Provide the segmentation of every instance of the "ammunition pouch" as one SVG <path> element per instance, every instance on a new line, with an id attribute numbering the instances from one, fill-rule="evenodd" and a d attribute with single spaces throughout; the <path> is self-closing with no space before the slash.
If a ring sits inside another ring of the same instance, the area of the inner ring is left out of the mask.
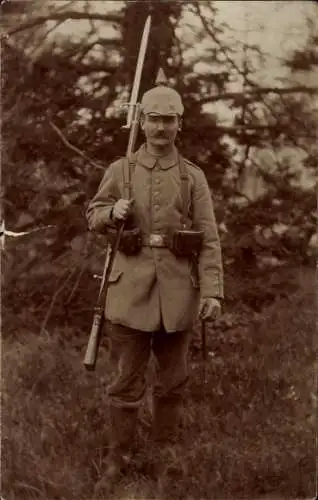
<path id="1" fill-rule="evenodd" d="M 168 231 L 167 238 L 167 245 L 171 252 L 177 257 L 184 257 L 188 258 L 193 257 L 199 255 L 202 249 L 204 232 L 188 229 L 179 229 L 175 230 Z"/>
<path id="2" fill-rule="evenodd" d="M 184 159 L 180 155 L 179 160 L 179 165 L 181 185 L 182 210 L 181 221 L 181 229 L 169 228 L 167 236 L 167 245 L 171 252 L 177 257 L 195 259 L 200 253 L 203 247 L 204 233 L 203 231 L 193 230 L 188 227 L 189 223 L 188 217 L 189 215 L 189 207 L 190 203 L 188 185 L 188 175 Z"/>
<path id="3" fill-rule="evenodd" d="M 141 230 L 137 227 L 130 229 L 124 229 L 120 241 L 119 245 L 118 250 L 128 256 L 137 255 L 140 251 L 143 243 L 142 238 Z M 111 246 L 113 246 L 115 242 L 117 235 L 117 230 L 112 228 L 108 228 L 107 233 L 108 240 Z"/>

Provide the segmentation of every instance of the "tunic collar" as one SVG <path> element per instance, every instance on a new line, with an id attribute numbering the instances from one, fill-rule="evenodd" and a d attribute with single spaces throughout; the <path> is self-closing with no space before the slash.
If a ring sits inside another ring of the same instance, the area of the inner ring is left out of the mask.
<path id="1" fill-rule="evenodd" d="M 178 161 L 178 152 L 175 146 L 172 151 L 167 155 L 163 157 L 156 157 L 149 154 L 146 149 L 146 144 L 143 144 L 136 153 L 136 158 L 139 163 L 148 168 L 152 169 L 157 162 L 162 169 L 167 169 L 177 165 Z"/>

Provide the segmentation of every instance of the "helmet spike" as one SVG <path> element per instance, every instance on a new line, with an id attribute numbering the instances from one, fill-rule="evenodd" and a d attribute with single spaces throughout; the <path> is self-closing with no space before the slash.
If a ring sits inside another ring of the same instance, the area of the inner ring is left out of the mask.
<path id="1" fill-rule="evenodd" d="M 162 68 L 160 67 L 158 71 L 157 76 L 155 81 L 155 85 L 158 86 L 162 85 L 166 86 L 168 85 L 168 81 L 164 72 Z"/>

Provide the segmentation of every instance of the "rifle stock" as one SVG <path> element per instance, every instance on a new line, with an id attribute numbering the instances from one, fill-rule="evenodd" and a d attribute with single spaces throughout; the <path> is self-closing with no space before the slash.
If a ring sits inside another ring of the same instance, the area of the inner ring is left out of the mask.
<path id="1" fill-rule="evenodd" d="M 124 223 L 121 223 L 117 231 L 116 240 L 113 246 L 108 246 L 104 267 L 102 280 L 97 303 L 95 309 L 92 326 L 86 350 L 84 361 L 83 363 L 86 369 L 93 372 L 95 369 L 98 352 L 104 320 L 104 312 L 108 287 L 109 279 L 122 234 L 124 227 Z"/>

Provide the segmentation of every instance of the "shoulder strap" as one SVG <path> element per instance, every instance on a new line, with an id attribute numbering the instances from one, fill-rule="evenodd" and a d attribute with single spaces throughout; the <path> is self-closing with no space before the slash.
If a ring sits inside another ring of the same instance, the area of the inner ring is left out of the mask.
<path id="1" fill-rule="evenodd" d="M 123 177 L 124 195 L 125 199 L 130 199 L 132 196 L 132 174 L 136 164 L 136 159 L 132 156 L 130 157 L 124 157 L 123 160 L 122 165 L 123 173 Z"/>
<path id="2" fill-rule="evenodd" d="M 181 187 L 182 209 L 182 214 L 181 221 L 183 228 L 186 228 L 186 224 L 188 216 L 189 196 L 188 185 L 188 177 L 185 160 L 184 159 L 180 154 L 179 157 L 179 167 L 181 183 Z"/>

